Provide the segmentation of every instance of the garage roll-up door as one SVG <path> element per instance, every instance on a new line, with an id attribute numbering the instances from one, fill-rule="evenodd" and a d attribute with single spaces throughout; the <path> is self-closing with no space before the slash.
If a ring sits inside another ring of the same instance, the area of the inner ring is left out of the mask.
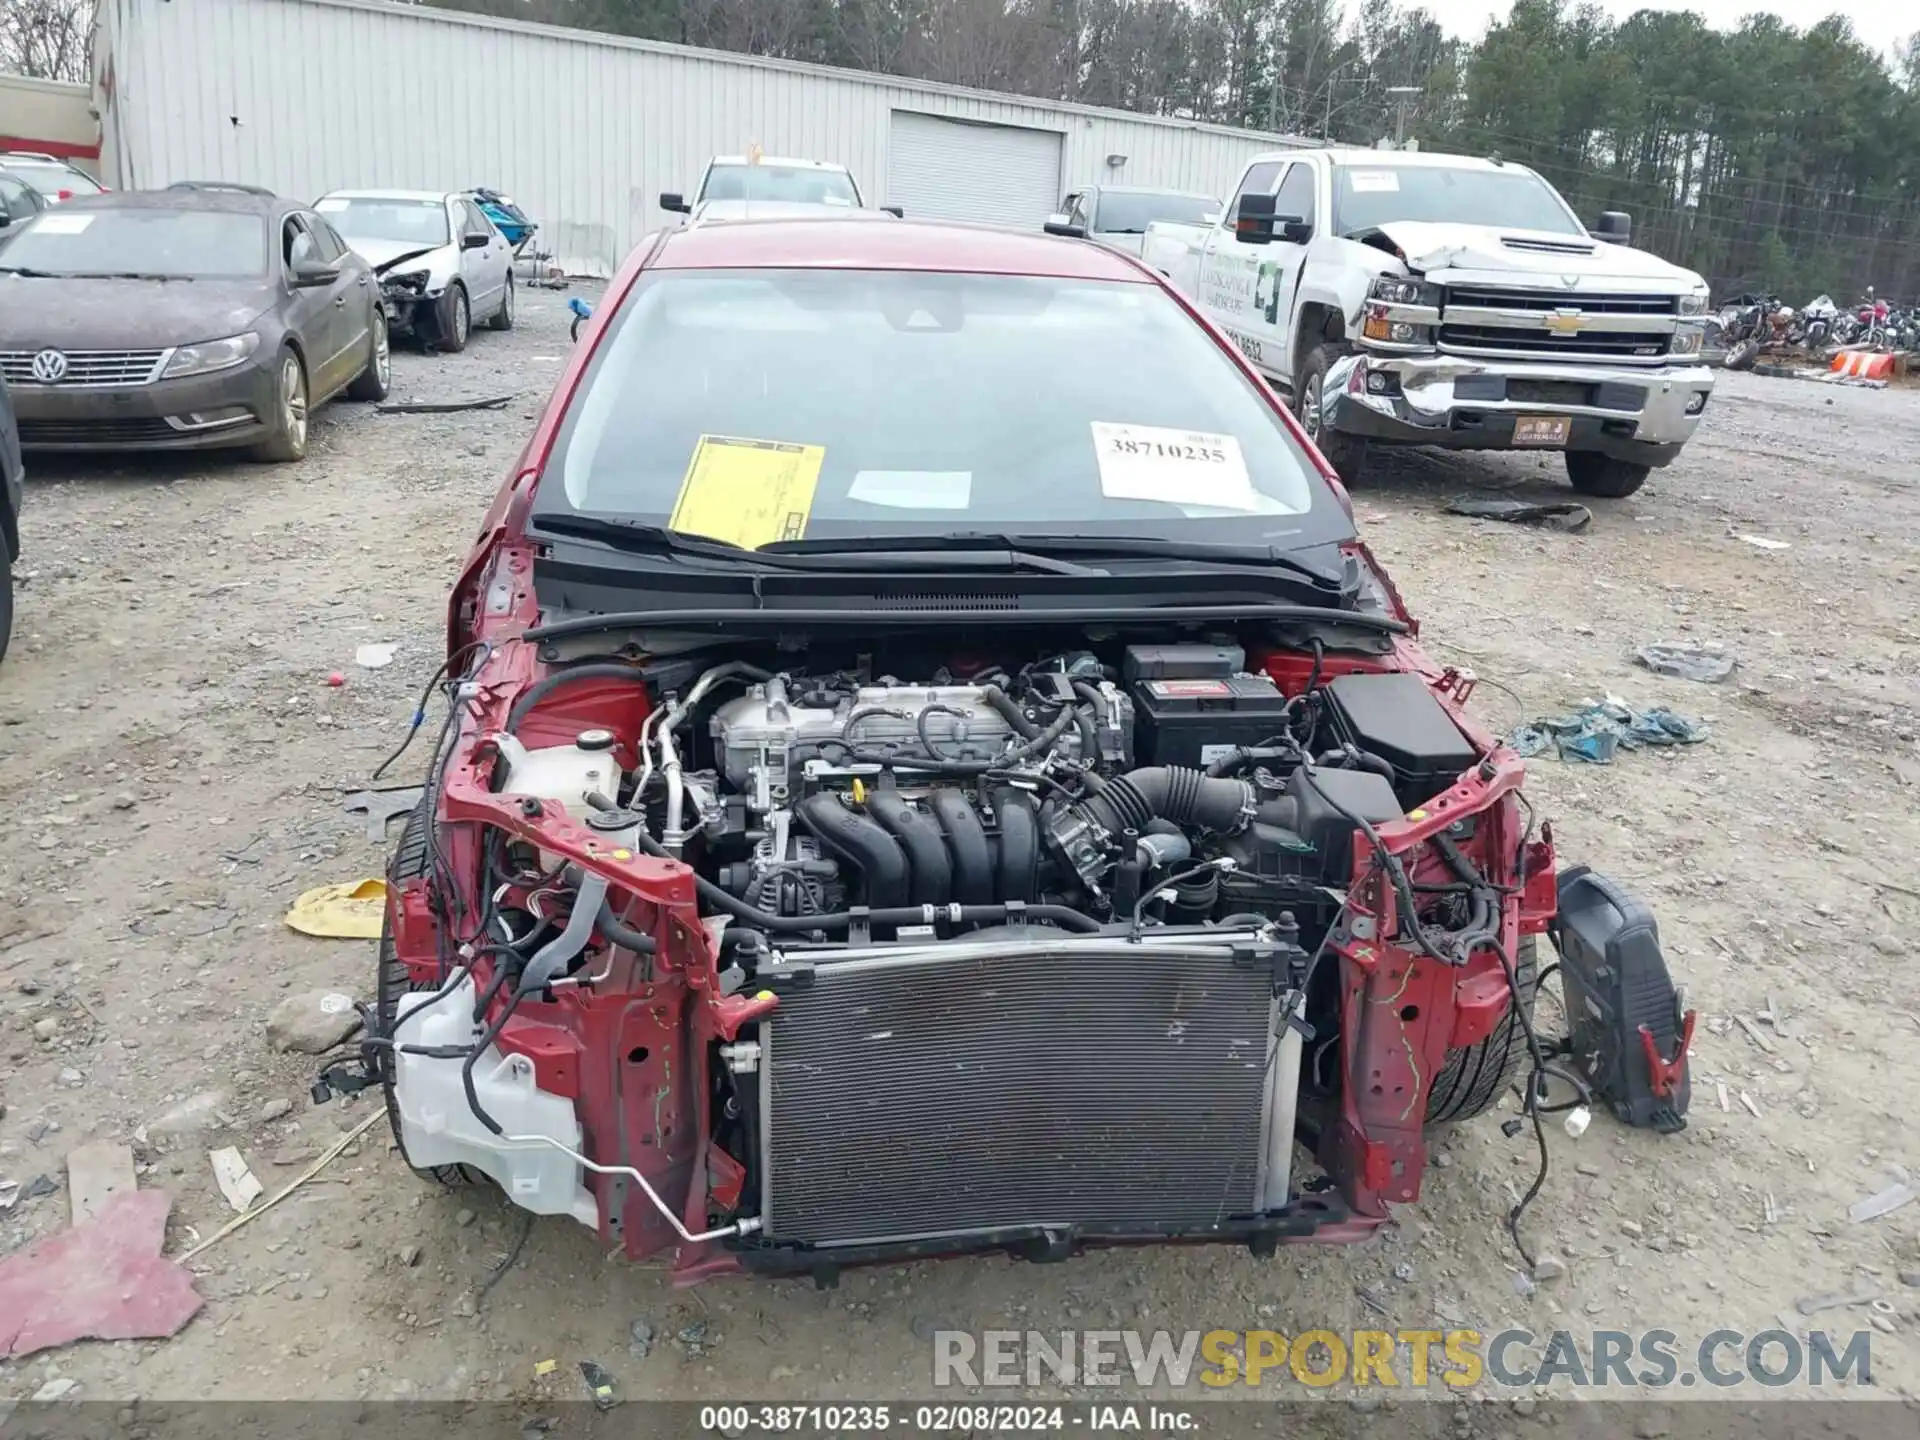
<path id="1" fill-rule="evenodd" d="M 907 216 L 982 222 L 1038 231 L 1061 200 L 1061 135 L 1056 132 L 1019 127 L 965 123 L 909 111 L 892 112 L 887 175 L 887 203 L 903 206 Z"/>

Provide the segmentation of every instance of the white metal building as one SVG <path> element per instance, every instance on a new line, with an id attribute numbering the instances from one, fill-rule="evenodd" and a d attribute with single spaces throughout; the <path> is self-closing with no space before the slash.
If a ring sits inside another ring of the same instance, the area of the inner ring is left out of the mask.
<path id="1" fill-rule="evenodd" d="M 1039 227 L 1069 188 L 1096 181 L 1223 193 L 1252 152 L 1309 142 L 1219 127 L 372 0 L 100 0 L 101 46 L 96 65 L 108 184 L 148 188 L 183 179 L 246 181 L 304 198 L 342 187 L 493 188 L 509 194 L 542 224 L 543 244 L 574 274 L 607 275 L 642 236 L 664 223 L 658 193 L 693 189 L 709 156 L 761 146 L 765 153 L 838 161 L 852 169 L 870 203 L 901 204 L 909 214 Z"/>

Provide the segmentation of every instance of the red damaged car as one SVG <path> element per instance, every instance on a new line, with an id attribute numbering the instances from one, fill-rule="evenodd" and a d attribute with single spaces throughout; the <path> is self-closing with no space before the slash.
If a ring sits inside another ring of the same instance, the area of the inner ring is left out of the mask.
<path id="1" fill-rule="evenodd" d="M 1556 1070 L 1529 1019 L 1540 933 L 1586 956 L 1599 1015 L 1621 1007 L 1606 978 L 1647 966 L 1645 913 L 1595 877 L 1555 877 L 1550 837 L 1521 798 L 1524 764 L 1462 708 L 1473 679 L 1431 661 L 1399 596 L 1358 538 L 1340 483 L 1261 380 L 1156 274 L 1100 246 L 978 228 L 819 221 L 724 223 L 652 237 L 614 281 L 499 498 L 450 603 L 447 724 L 397 856 L 368 1057 L 410 1164 L 441 1179 L 492 1182 L 529 1211 L 570 1215 L 637 1257 L 671 1247 L 683 1283 L 734 1270 L 834 1279 L 843 1266 L 991 1248 L 1047 1260 L 1103 1243 L 1354 1240 L 1420 1191 L 1431 1126 L 1481 1113 L 1519 1073 Z M 1671 989 L 1609 1032 L 1643 1032 L 1645 1059 L 1602 1036 L 1569 1064 L 1615 1066 L 1670 1119 L 1685 1102 Z"/>

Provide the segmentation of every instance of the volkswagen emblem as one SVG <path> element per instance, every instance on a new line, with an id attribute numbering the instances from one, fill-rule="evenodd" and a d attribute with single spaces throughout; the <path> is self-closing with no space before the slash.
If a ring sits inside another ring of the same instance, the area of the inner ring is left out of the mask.
<path id="1" fill-rule="evenodd" d="M 31 361 L 31 373 L 35 381 L 49 385 L 57 384 L 65 378 L 69 365 L 67 357 L 60 351 L 49 348 L 37 353 Z"/>

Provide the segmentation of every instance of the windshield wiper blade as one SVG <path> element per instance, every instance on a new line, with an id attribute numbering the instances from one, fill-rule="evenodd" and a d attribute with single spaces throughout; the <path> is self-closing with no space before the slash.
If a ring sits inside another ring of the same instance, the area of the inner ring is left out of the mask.
<path id="1" fill-rule="evenodd" d="M 1061 575 L 1099 576 L 1100 570 L 1006 545 L 987 550 L 918 543 L 922 537 L 887 537 L 877 540 L 827 540 L 778 542 L 752 550 L 724 541 L 682 534 L 661 526 L 609 517 L 572 514 L 542 514 L 533 520 L 535 530 L 598 540 L 629 552 L 679 555 L 764 568 L 812 571 L 933 571 L 959 569 L 1026 569 Z"/>
<path id="2" fill-rule="evenodd" d="M 69 278 L 61 272 L 49 272 L 31 267 L 19 266 L 0 266 L 0 273 L 12 274 L 26 278 Z"/>
<path id="3" fill-rule="evenodd" d="M 1347 595 L 1355 588 L 1344 569 L 1334 574 L 1308 564 L 1278 546 L 1205 542 L 1150 536 L 1114 535 L 1062 535 L 959 532 L 952 535 L 914 538 L 937 546 L 986 542 L 1043 555 L 1109 559 L 1139 558 L 1190 561 L 1211 565 L 1281 570 L 1331 594 Z"/>

